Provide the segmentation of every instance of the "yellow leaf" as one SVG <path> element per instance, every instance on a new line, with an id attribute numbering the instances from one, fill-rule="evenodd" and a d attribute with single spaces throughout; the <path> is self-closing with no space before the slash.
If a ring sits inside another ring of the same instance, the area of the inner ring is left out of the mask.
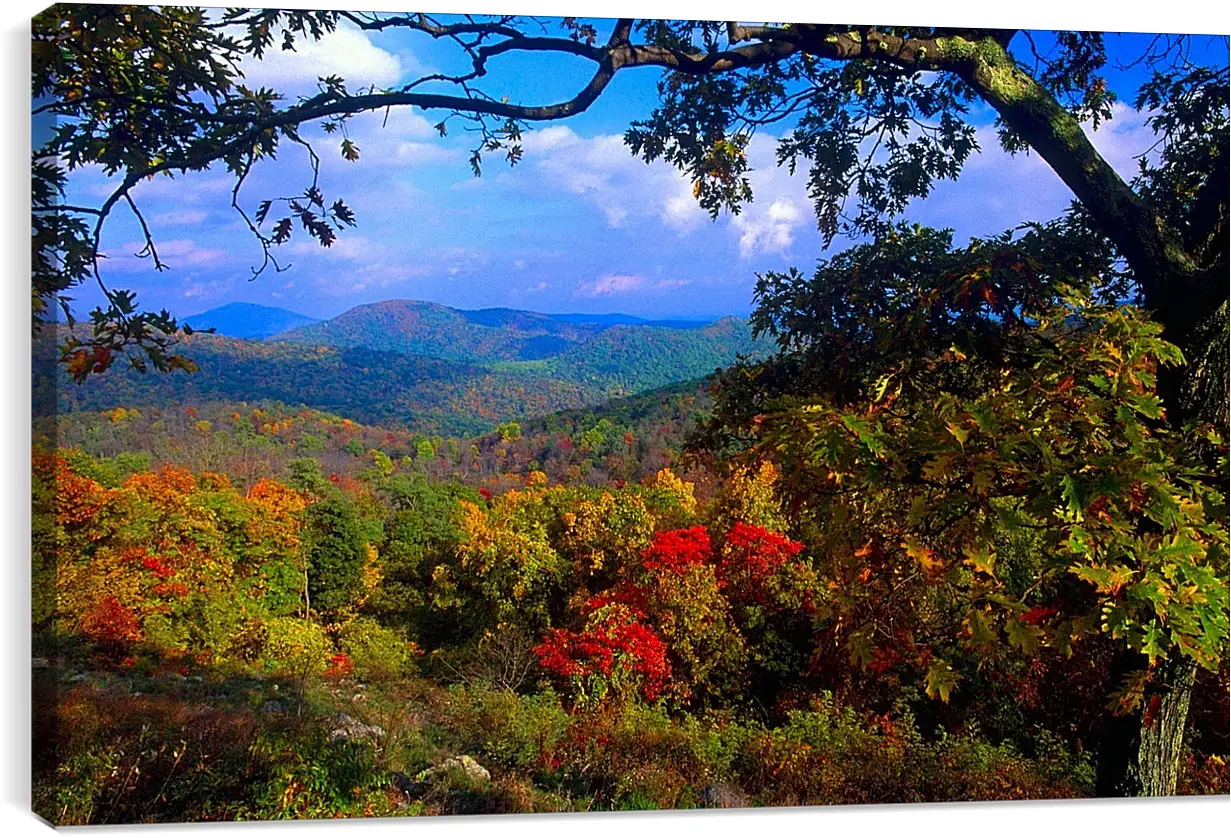
<path id="1" fill-rule="evenodd" d="M 932 573 L 944 568 L 944 562 L 936 557 L 933 551 L 917 542 L 914 538 L 907 538 L 902 545 L 908 557 L 916 561 L 925 573 Z"/>

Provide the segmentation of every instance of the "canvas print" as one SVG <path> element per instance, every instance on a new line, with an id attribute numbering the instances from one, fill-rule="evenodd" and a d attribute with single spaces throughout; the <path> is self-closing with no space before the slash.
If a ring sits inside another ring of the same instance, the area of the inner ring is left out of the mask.
<path id="1" fill-rule="evenodd" d="M 1228 794 L 1228 36 L 887 26 L 832 22 L 553 18 L 436 13 L 54 4 L 32 20 L 32 548 L 33 810 L 56 825 L 1198 795 Z"/>

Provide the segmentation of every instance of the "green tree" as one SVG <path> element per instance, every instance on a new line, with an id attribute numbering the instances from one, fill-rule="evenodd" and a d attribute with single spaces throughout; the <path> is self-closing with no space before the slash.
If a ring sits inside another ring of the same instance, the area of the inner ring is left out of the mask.
<path id="1" fill-rule="evenodd" d="M 426 594 L 431 584 L 431 574 L 434 568 L 452 554 L 461 538 L 456 519 L 459 499 L 478 502 L 479 495 L 472 489 L 456 484 L 429 483 L 422 475 L 399 474 L 384 482 L 380 489 L 393 511 L 385 522 L 384 537 L 380 547 L 382 578 L 381 586 L 367 605 L 384 620 L 416 630 L 420 636 L 431 630 L 426 624 Z"/>
<path id="2" fill-rule="evenodd" d="M 496 431 L 502 441 L 508 442 L 520 439 L 522 435 L 522 429 L 519 423 L 515 422 L 507 422 L 498 426 Z"/>
<path id="3" fill-rule="evenodd" d="M 294 488 L 312 495 L 322 495 L 330 490 L 331 485 L 323 473 L 319 461 L 309 458 L 297 458 L 288 462 L 288 483 Z"/>
<path id="4" fill-rule="evenodd" d="M 361 587 L 366 548 L 362 523 L 352 502 L 340 491 L 326 482 L 315 499 L 304 512 L 305 524 L 303 538 L 308 580 L 307 584 L 311 607 L 323 611 L 332 611 L 352 604 Z"/>
<path id="5" fill-rule="evenodd" d="M 1226 461 L 1223 433 L 1212 424 L 1171 425 L 1157 391 L 1161 369 L 1181 363 L 1180 353 L 1140 309 L 1120 304 L 1117 283 L 1101 284 L 1112 254 L 1093 248 L 1081 226 L 1063 222 L 953 250 L 948 232 L 904 228 L 823 262 L 813 277 L 769 274 L 758 283 L 757 327 L 777 339 L 782 354 L 771 361 L 723 372 L 711 443 L 778 459 L 784 472 L 779 486 L 795 516 L 811 522 L 836 584 L 827 615 L 854 662 L 864 665 L 902 656 L 891 628 L 928 647 L 919 676 L 928 694 L 947 701 L 964 676 L 953 661 L 1002 647 L 1033 656 L 1044 646 L 1068 655 L 1076 642 L 1107 642 L 1118 654 L 1107 698 L 1120 717 L 1108 720 L 1100 754 L 1100 793 L 1168 794 L 1175 786 L 1194 668 L 1225 666 L 1228 632 Z M 1036 544 L 1030 575 L 1020 580 L 996 558 L 999 543 L 1026 535 Z"/>

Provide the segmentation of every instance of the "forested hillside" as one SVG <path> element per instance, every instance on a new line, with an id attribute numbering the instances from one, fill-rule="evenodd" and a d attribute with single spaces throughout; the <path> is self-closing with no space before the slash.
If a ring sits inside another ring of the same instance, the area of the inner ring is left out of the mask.
<path id="1" fill-rule="evenodd" d="M 524 420 L 565 409 L 597 405 L 607 400 L 706 376 L 744 356 L 763 357 L 769 342 L 753 340 L 748 322 L 729 317 L 702 328 L 685 330 L 653 326 L 593 327 L 592 332 L 539 315 L 500 310 L 469 313 L 487 322 L 478 325 L 437 305 L 426 309 L 434 315 L 444 312 L 442 330 L 434 331 L 417 318 L 413 340 L 402 341 L 441 356 L 356 346 L 280 340 L 251 341 L 217 335 L 192 335 L 183 339 L 179 349 L 199 366 L 199 372 L 154 376 L 127 370 L 74 385 L 61 367 L 54 381 L 45 365 L 33 369 L 36 409 L 53 404 L 62 412 L 130 407 L 153 407 L 217 401 L 279 401 L 337 413 L 360 422 L 395 426 L 426 434 L 473 436 L 509 420 Z M 556 331 L 538 335 L 553 340 L 586 336 L 565 353 L 545 360 L 484 362 L 485 353 L 524 354 L 535 338 L 525 337 L 544 323 Z M 476 355 L 471 361 L 449 360 L 448 356 Z M 306 328 L 331 328 L 337 319 Z"/>
<path id="2" fill-rule="evenodd" d="M 273 339 L 315 345 L 342 347 L 362 347 L 469 362 L 536 359 L 555 355 L 594 336 L 601 328 L 591 324 L 572 324 L 556 320 L 547 315 L 504 309 L 464 311 L 433 303 L 408 300 L 391 300 L 374 304 L 355 307 L 332 319 L 283 332 Z"/>
<path id="3" fill-rule="evenodd" d="M 600 386 L 610 393 L 633 394 L 713 372 L 714 360 L 722 359 L 717 366 L 728 366 L 739 357 L 762 358 L 772 351 L 772 343 L 765 339 L 754 339 L 747 321 L 729 316 L 698 329 L 688 330 L 646 326 L 613 326 L 586 342 L 542 363 L 553 377 Z"/>
<path id="4" fill-rule="evenodd" d="M 386 463 L 434 479 L 451 479 L 498 492 L 523 482 L 531 471 L 541 471 L 551 485 L 583 481 L 592 485 L 639 481 L 666 467 L 681 467 L 689 434 L 711 416 L 712 398 L 703 383 L 690 383 L 586 408 L 550 414 L 522 423 L 504 422 L 488 433 L 467 437 L 368 425 L 327 412 L 275 402 L 193 402 L 155 407 L 66 412 L 34 422 L 35 445 L 76 449 L 98 459 L 100 466 L 123 474 L 168 462 L 194 471 L 228 473 L 236 486 L 246 489 L 262 477 L 289 478 L 295 459 L 311 456 L 329 475 L 347 479 L 361 479 Z"/>
<path id="5" fill-rule="evenodd" d="M 536 373 L 498 372 L 479 366 L 426 357 L 358 348 L 337 348 L 280 342 L 259 342 L 196 334 L 182 342 L 182 350 L 198 364 L 199 372 L 152 376 L 127 369 L 74 386 L 61 372 L 58 383 L 45 374 L 50 371 L 35 368 L 36 404 L 45 404 L 54 392 L 60 411 L 107 409 L 122 406 L 150 407 L 218 400 L 278 400 L 341 413 L 360 421 L 461 434 L 478 433 L 510 417 L 529 416 L 599 401 L 603 394 L 596 386 L 586 390 L 574 384 Z"/>

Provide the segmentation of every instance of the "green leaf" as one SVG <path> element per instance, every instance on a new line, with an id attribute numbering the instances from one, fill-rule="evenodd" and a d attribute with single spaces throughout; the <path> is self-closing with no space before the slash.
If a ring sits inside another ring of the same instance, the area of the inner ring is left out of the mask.
<path id="1" fill-rule="evenodd" d="M 871 629 L 862 629 L 852 633 L 845 644 L 850 657 L 850 662 L 864 669 L 871 664 L 875 657 L 875 645 L 871 642 Z"/>
<path id="2" fill-rule="evenodd" d="M 1069 519 L 1079 522 L 1083 520 L 1082 511 L 1085 505 L 1080 485 L 1072 475 L 1066 474 L 1061 478 L 1062 498 L 1065 503 L 1065 509 L 1068 513 Z"/>
<path id="3" fill-rule="evenodd" d="M 933 658 L 925 677 L 925 688 L 927 696 L 934 699 L 939 698 L 943 703 L 948 703 L 951 693 L 955 688 L 960 679 L 960 675 L 954 671 L 950 664 L 940 658 Z"/>
<path id="4" fill-rule="evenodd" d="M 1088 532 L 1080 526 L 1075 525 L 1070 528 L 1069 538 L 1063 544 L 1075 554 L 1088 558 L 1094 558 L 1094 547 L 1093 540 Z"/>
<path id="5" fill-rule="evenodd" d="M 965 624 L 970 633 L 972 642 L 980 646 L 991 646 L 997 641 L 997 636 L 991 616 L 986 611 L 974 610 L 968 614 Z"/>
<path id="6" fill-rule="evenodd" d="M 995 577 L 995 553 L 989 546 L 985 545 L 976 546 L 968 545 L 963 548 L 963 553 L 966 557 L 966 563 L 977 572 L 986 574 Z"/>
<path id="7" fill-rule="evenodd" d="M 1149 658 L 1151 666 L 1155 665 L 1158 660 L 1166 657 L 1167 635 L 1155 621 L 1151 621 L 1143 633 L 1141 644 L 1141 652 Z"/>
<path id="8" fill-rule="evenodd" d="M 953 422 L 947 422 L 946 427 L 950 434 L 963 446 L 970 435 L 968 430 Z"/>
<path id="9" fill-rule="evenodd" d="M 848 414 L 842 414 L 843 423 L 873 455 L 880 457 L 884 456 L 886 449 L 879 432 L 868 420 Z"/>
<path id="10" fill-rule="evenodd" d="M 1040 639 L 1043 635 L 1043 631 L 1037 626 L 1030 625 L 1014 618 L 1006 621 L 1005 627 L 1009 640 L 1012 645 L 1020 648 L 1022 652 L 1028 655 L 1033 655 L 1037 653 Z"/>

